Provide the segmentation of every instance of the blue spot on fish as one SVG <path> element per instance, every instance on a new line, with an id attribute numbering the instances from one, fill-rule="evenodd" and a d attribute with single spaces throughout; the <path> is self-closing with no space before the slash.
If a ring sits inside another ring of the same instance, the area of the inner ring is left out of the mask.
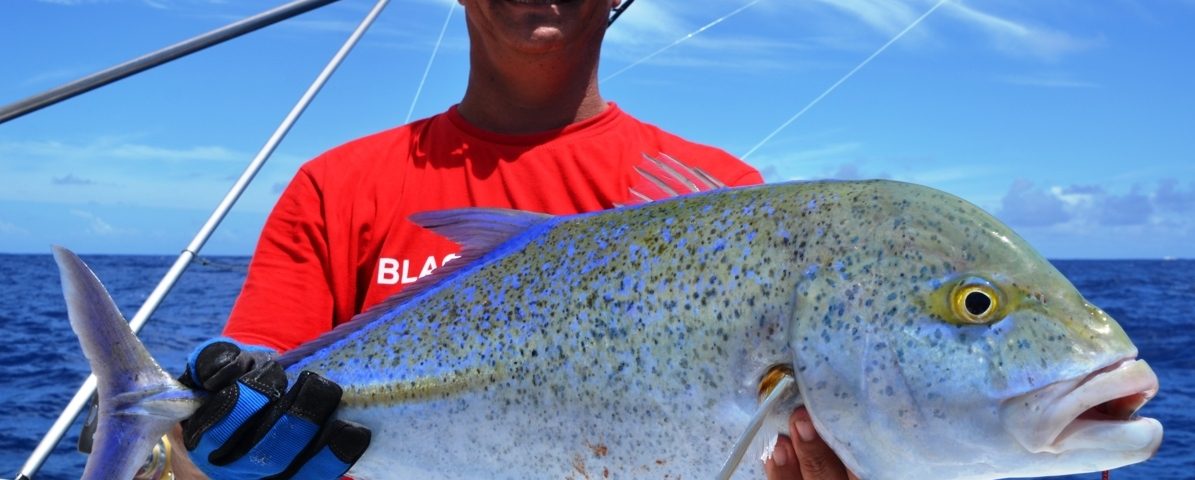
<path id="1" fill-rule="evenodd" d="M 811 265 L 805 270 L 804 275 L 807 279 L 812 279 L 816 278 L 816 275 L 819 270 L 819 266 L 815 264 L 816 265 Z"/>

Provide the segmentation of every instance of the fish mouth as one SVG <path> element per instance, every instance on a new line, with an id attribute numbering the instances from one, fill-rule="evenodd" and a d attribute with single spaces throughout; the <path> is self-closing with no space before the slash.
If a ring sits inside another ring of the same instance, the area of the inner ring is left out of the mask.
<path id="1" fill-rule="evenodd" d="M 1014 398 L 1007 402 L 1002 415 L 1006 427 L 1027 450 L 1037 453 L 1063 453 L 1084 450 L 1115 451 L 1142 457 L 1138 461 L 1151 457 L 1161 443 L 1162 426 L 1157 420 L 1136 415 L 1140 408 L 1156 395 L 1159 386 L 1157 377 L 1146 362 L 1133 358 L 1120 360 L 1080 378 L 1056 383 Z"/>
<path id="2" fill-rule="evenodd" d="M 1134 432 L 1136 424 L 1141 424 L 1142 429 L 1147 430 L 1150 419 L 1137 416 L 1138 410 L 1157 394 L 1159 384 L 1156 375 L 1143 360 L 1123 360 L 1093 373 L 1082 381 L 1053 408 L 1055 424 L 1064 425 L 1051 444 L 1059 451 L 1079 449 L 1103 448 L 1127 439 L 1121 435 L 1146 432 Z M 1127 438 L 1132 446 L 1147 438 Z"/>

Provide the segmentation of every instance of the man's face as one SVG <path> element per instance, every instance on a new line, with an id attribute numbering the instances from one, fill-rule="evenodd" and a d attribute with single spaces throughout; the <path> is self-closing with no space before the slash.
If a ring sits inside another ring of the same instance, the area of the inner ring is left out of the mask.
<path id="1" fill-rule="evenodd" d="M 611 9 L 618 4 L 620 0 L 458 0 L 465 8 L 471 32 L 476 40 L 495 47 L 509 48 L 519 52 L 533 54 L 554 52 L 573 45 L 599 42 Z"/>

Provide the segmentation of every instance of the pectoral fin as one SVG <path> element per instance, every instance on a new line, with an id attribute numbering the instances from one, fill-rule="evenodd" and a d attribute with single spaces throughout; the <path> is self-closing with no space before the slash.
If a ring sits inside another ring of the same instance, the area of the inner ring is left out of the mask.
<path id="1" fill-rule="evenodd" d="M 747 427 L 736 442 L 734 447 L 719 473 L 715 478 L 719 480 L 727 480 L 732 476 L 748 452 L 754 451 L 760 453 L 760 458 L 764 460 L 770 458 L 778 434 L 787 433 L 787 419 L 792 410 L 801 404 L 791 368 L 785 369 L 772 369 L 761 381 L 761 400 Z"/>

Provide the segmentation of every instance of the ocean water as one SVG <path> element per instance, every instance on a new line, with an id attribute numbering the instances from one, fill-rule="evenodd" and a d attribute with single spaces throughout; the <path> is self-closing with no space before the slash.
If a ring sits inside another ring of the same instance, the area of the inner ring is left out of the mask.
<path id="1" fill-rule="evenodd" d="M 1114 479 L 1195 479 L 1195 420 L 1195 354 L 1195 261 L 1058 261 L 1054 263 L 1087 298 L 1117 318 L 1161 379 L 1161 392 L 1140 414 L 1157 418 L 1166 426 L 1166 437 L 1155 459 L 1111 472 Z M 89 372 L 67 320 L 56 268 L 51 255 L 0 255 L 0 325 L 4 325 L 7 341 L 0 350 L 0 478 L 12 478 Z M 248 258 L 212 257 L 209 264 L 191 266 L 140 335 L 152 353 L 169 370 L 178 371 L 191 347 L 217 333 L 240 287 Z M 131 318 L 175 258 L 165 256 L 83 256 L 105 284 L 126 316 Z M 39 479 L 78 478 L 86 457 L 75 451 L 79 426 L 78 421 L 38 474 Z M 1099 473 L 1066 478 L 1098 480 Z"/>

